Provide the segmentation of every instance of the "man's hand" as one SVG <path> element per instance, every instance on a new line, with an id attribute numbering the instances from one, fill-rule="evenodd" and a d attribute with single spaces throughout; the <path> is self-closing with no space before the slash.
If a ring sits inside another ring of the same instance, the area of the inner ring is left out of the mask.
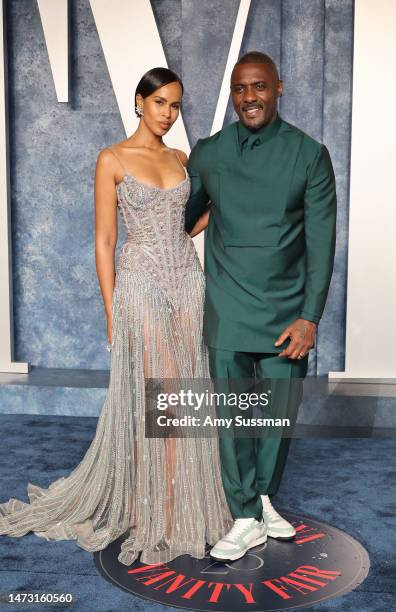
<path id="1" fill-rule="evenodd" d="M 314 322 L 299 318 L 286 328 L 276 341 L 274 346 L 278 346 L 281 344 L 289 337 L 290 341 L 287 347 L 279 353 L 278 357 L 287 357 L 291 359 L 302 359 L 314 345 L 317 326 Z"/>
<path id="2" fill-rule="evenodd" d="M 210 208 L 208 208 L 205 212 L 198 220 L 195 224 L 190 233 L 191 238 L 193 238 L 194 237 L 207 228 L 209 222 L 210 212 Z"/>

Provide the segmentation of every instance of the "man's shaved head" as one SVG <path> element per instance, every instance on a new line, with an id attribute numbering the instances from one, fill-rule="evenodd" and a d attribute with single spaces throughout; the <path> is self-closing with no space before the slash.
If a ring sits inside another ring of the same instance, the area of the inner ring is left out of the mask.
<path id="1" fill-rule="evenodd" d="M 277 67 L 273 59 L 268 55 L 264 53 L 257 51 L 251 51 L 246 53 L 238 59 L 237 63 L 235 64 L 234 69 L 239 65 L 244 64 L 265 64 L 271 68 L 277 81 L 279 79 L 279 75 Z"/>

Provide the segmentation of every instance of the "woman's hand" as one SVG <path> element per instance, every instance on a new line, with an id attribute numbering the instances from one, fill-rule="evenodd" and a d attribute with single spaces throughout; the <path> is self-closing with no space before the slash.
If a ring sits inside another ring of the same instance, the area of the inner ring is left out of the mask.
<path id="1" fill-rule="evenodd" d="M 195 237 L 197 235 L 202 231 L 206 229 L 208 225 L 210 216 L 210 208 L 208 208 L 205 212 L 198 220 L 194 226 L 190 233 L 191 238 Z"/>

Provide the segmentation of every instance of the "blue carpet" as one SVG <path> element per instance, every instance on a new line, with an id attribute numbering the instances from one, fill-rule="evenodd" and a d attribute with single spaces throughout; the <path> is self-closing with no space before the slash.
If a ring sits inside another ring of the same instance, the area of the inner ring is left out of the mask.
<path id="1" fill-rule="evenodd" d="M 396 610 L 396 515 L 396 490 L 394 480 L 394 468 L 396 456 L 396 439 L 317 438 L 293 440 L 282 485 L 276 499 L 277 507 L 316 518 L 344 530 L 362 543 L 369 553 L 371 561 L 371 570 L 365 582 L 352 593 L 310 608 L 323 611 L 338 610 L 355 612 Z M 0 594 L 18 590 L 72 593 L 76 603 L 70 610 L 106 612 L 130 610 L 143 611 L 167 611 L 171 608 L 139 599 L 108 584 L 98 573 L 91 554 L 81 549 L 73 541 L 47 542 L 31 533 L 19 538 L 0 537 Z M 46 487 L 55 479 L 68 474 L 82 458 L 94 436 L 97 418 L 30 415 L 0 415 L 1 442 L 0 453 L 0 504 L 12 497 L 27 501 L 26 488 L 28 481 Z M 1 603 L 0 610 L 22 609 L 47 610 L 51 608 L 36 605 L 22 606 L 8 605 Z"/>

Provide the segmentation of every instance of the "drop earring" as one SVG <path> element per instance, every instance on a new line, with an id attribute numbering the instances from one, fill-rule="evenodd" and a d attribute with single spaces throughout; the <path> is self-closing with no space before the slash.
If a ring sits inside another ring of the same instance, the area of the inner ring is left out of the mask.
<path id="1" fill-rule="evenodd" d="M 135 108 L 136 115 L 139 117 L 142 117 L 143 115 L 143 109 L 138 105 L 136 105 Z"/>

